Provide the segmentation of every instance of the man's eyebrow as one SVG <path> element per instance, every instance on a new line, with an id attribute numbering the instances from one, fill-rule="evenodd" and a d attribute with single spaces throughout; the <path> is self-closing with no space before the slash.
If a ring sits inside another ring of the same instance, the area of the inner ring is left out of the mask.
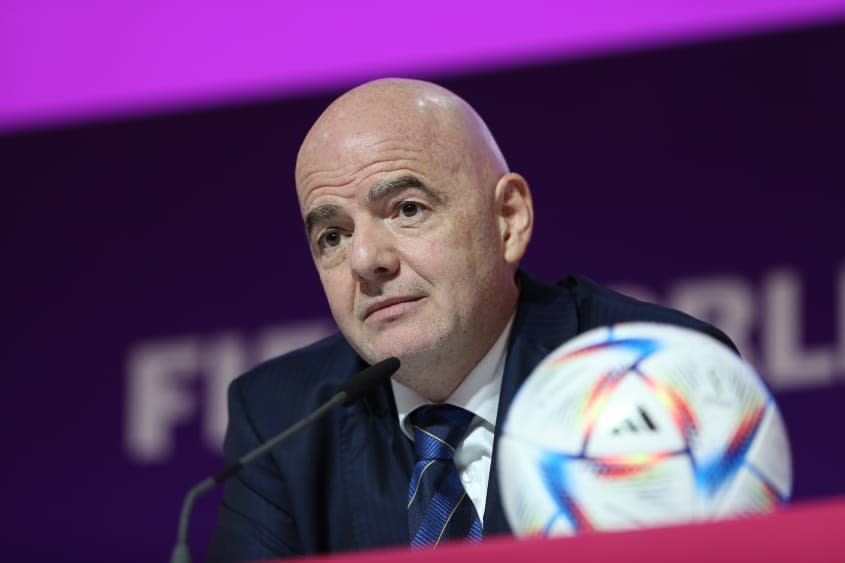
<path id="1" fill-rule="evenodd" d="M 369 204 L 387 198 L 400 191 L 411 188 L 419 189 L 428 195 L 436 203 L 442 203 L 442 197 L 435 192 L 417 177 L 412 175 L 405 175 L 398 178 L 377 183 L 370 187 L 366 195 L 366 199 Z"/>
<path id="2" fill-rule="evenodd" d="M 307 213 L 305 220 L 306 232 L 309 236 L 315 227 L 319 224 L 327 221 L 340 214 L 340 210 L 339 206 L 332 204 L 324 203 L 317 206 Z"/>

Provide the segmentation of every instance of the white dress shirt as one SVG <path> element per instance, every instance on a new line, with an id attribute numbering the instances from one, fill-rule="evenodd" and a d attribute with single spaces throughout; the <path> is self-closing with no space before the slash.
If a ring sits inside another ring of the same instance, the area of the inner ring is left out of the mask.
<path id="1" fill-rule="evenodd" d="M 507 342 L 513 321 L 512 317 L 496 342 L 456 389 L 444 402 L 461 407 L 473 413 L 475 417 L 470 424 L 469 431 L 456 448 L 454 461 L 467 494 L 472 501 L 480 518 L 483 522 L 498 406 L 503 373 L 507 352 Z M 417 408 L 430 403 L 413 390 L 391 378 L 400 427 L 413 442 L 414 434 L 408 415 Z"/>

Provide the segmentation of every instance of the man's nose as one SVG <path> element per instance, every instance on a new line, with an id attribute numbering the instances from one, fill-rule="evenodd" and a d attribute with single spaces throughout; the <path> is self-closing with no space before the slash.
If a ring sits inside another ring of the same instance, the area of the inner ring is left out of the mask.
<path id="1" fill-rule="evenodd" d="M 377 222 L 363 224 L 358 223 L 353 234 L 350 264 L 353 275 L 358 281 L 371 281 L 392 276 L 399 269 L 399 261 L 393 233 L 387 228 Z"/>

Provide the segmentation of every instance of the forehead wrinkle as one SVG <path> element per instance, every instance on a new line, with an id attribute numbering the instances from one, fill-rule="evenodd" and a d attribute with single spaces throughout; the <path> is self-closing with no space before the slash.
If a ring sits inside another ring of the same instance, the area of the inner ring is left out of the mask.
<path id="1" fill-rule="evenodd" d="M 444 169 L 471 156 L 468 148 L 456 142 L 445 142 L 437 137 L 423 141 L 419 135 L 411 138 L 391 138 L 387 139 L 369 138 L 365 140 L 358 139 L 340 147 L 335 146 L 313 147 L 308 159 L 302 159 L 298 164 L 299 184 L 304 186 L 312 182 L 314 178 L 325 175 L 330 179 L 364 177 L 376 166 L 396 164 L 396 168 L 404 167 L 402 163 L 413 163 L 416 167 Z"/>
<path id="2" fill-rule="evenodd" d="M 425 167 L 425 163 L 420 160 L 417 153 L 424 153 L 420 150 L 396 149 L 393 158 L 383 158 L 373 161 L 359 169 L 352 164 L 337 170 L 315 170 L 308 173 L 297 187 L 298 194 L 304 215 L 309 203 L 322 195 L 326 189 L 331 193 L 335 190 L 341 190 L 346 191 L 350 189 L 357 191 L 357 186 L 368 177 L 378 174 L 404 170 L 414 171 Z M 419 187 L 437 201 L 442 203 L 442 198 L 428 187 L 423 185 Z M 354 171 L 348 170 L 355 167 Z"/>
<path id="3" fill-rule="evenodd" d="M 378 159 L 360 168 L 353 163 L 330 170 L 314 170 L 303 177 L 301 183 L 304 187 L 312 181 L 320 187 L 340 188 L 355 182 L 356 177 L 362 175 L 366 176 L 368 170 L 372 168 L 388 162 L 394 162 L 394 159 Z"/>
<path id="4" fill-rule="evenodd" d="M 424 153 L 422 149 L 403 147 L 384 151 L 375 159 L 367 163 L 363 166 L 359 163 L 351 160 L 331 169 L 322 169 L 315 167 L 300 178 L 299 184 L 303 187 L 310 183 L 314 178 L 327 177 L 325 181 L 317 180 L 321 187 L 341 187 L 350 183 L 357 176 L 365 176 L 371 174 L 370 169 L 386 163 L 396 163 L 399 169 L 403 163 L 419 161 L 419 155 Z"/>
<path id="5" fill-rule="evenodd" d="M 421 180 L 415 176 L 410 174 L 406 174 L 397 178 L 376 183 L 367 192 L 365 198 L 368 203 L 372 203 L 389 197 L 398 192 L 412 188 L 421 190 L 438 203 L 442 203 L 442 198 Z"/>

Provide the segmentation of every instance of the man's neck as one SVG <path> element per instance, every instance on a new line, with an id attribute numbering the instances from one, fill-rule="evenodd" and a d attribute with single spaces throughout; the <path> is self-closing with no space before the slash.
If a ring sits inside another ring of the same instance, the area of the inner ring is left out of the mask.
<path id="1" fill-rule="evenodd" d="M 515 309 L 505 321 L 503 327 L 493 338 L 480 354 L 471 355 L 457 351 L 460 361 L 456 361 L 454 356 L 445 358 L 441 361 L 434 361 L 428 360 L 425 365 L 417 365 L 412 361 L 403 360 L 403 367 L 394 379 L 415 392 L 426 401 L 433 403 L 440 403 L 446 401 L 457 390 L 470 374 L 480 366 L 494 351 L 498 354 L 504 355 L 506 350 L 508 337 L 513 320 L 516 314 Z"/>
<path id="2" fill-rule="evenodd" d="M 513 316 L 490 350 L 470 372 L 456 389 L 443 401 L 463 408 L 479 416 L 489 424 L 491 428 L 495 427 L 499 392 L 507 354 L 507 348 L 513 322 Z M 400 425 L 404 423 L 404 419 L 414 410 L 423 405 L 434 402 L 393 378 L 391 382 L 395 398 Z M 403 428 L 411 438 L 412 430 Z"/>

